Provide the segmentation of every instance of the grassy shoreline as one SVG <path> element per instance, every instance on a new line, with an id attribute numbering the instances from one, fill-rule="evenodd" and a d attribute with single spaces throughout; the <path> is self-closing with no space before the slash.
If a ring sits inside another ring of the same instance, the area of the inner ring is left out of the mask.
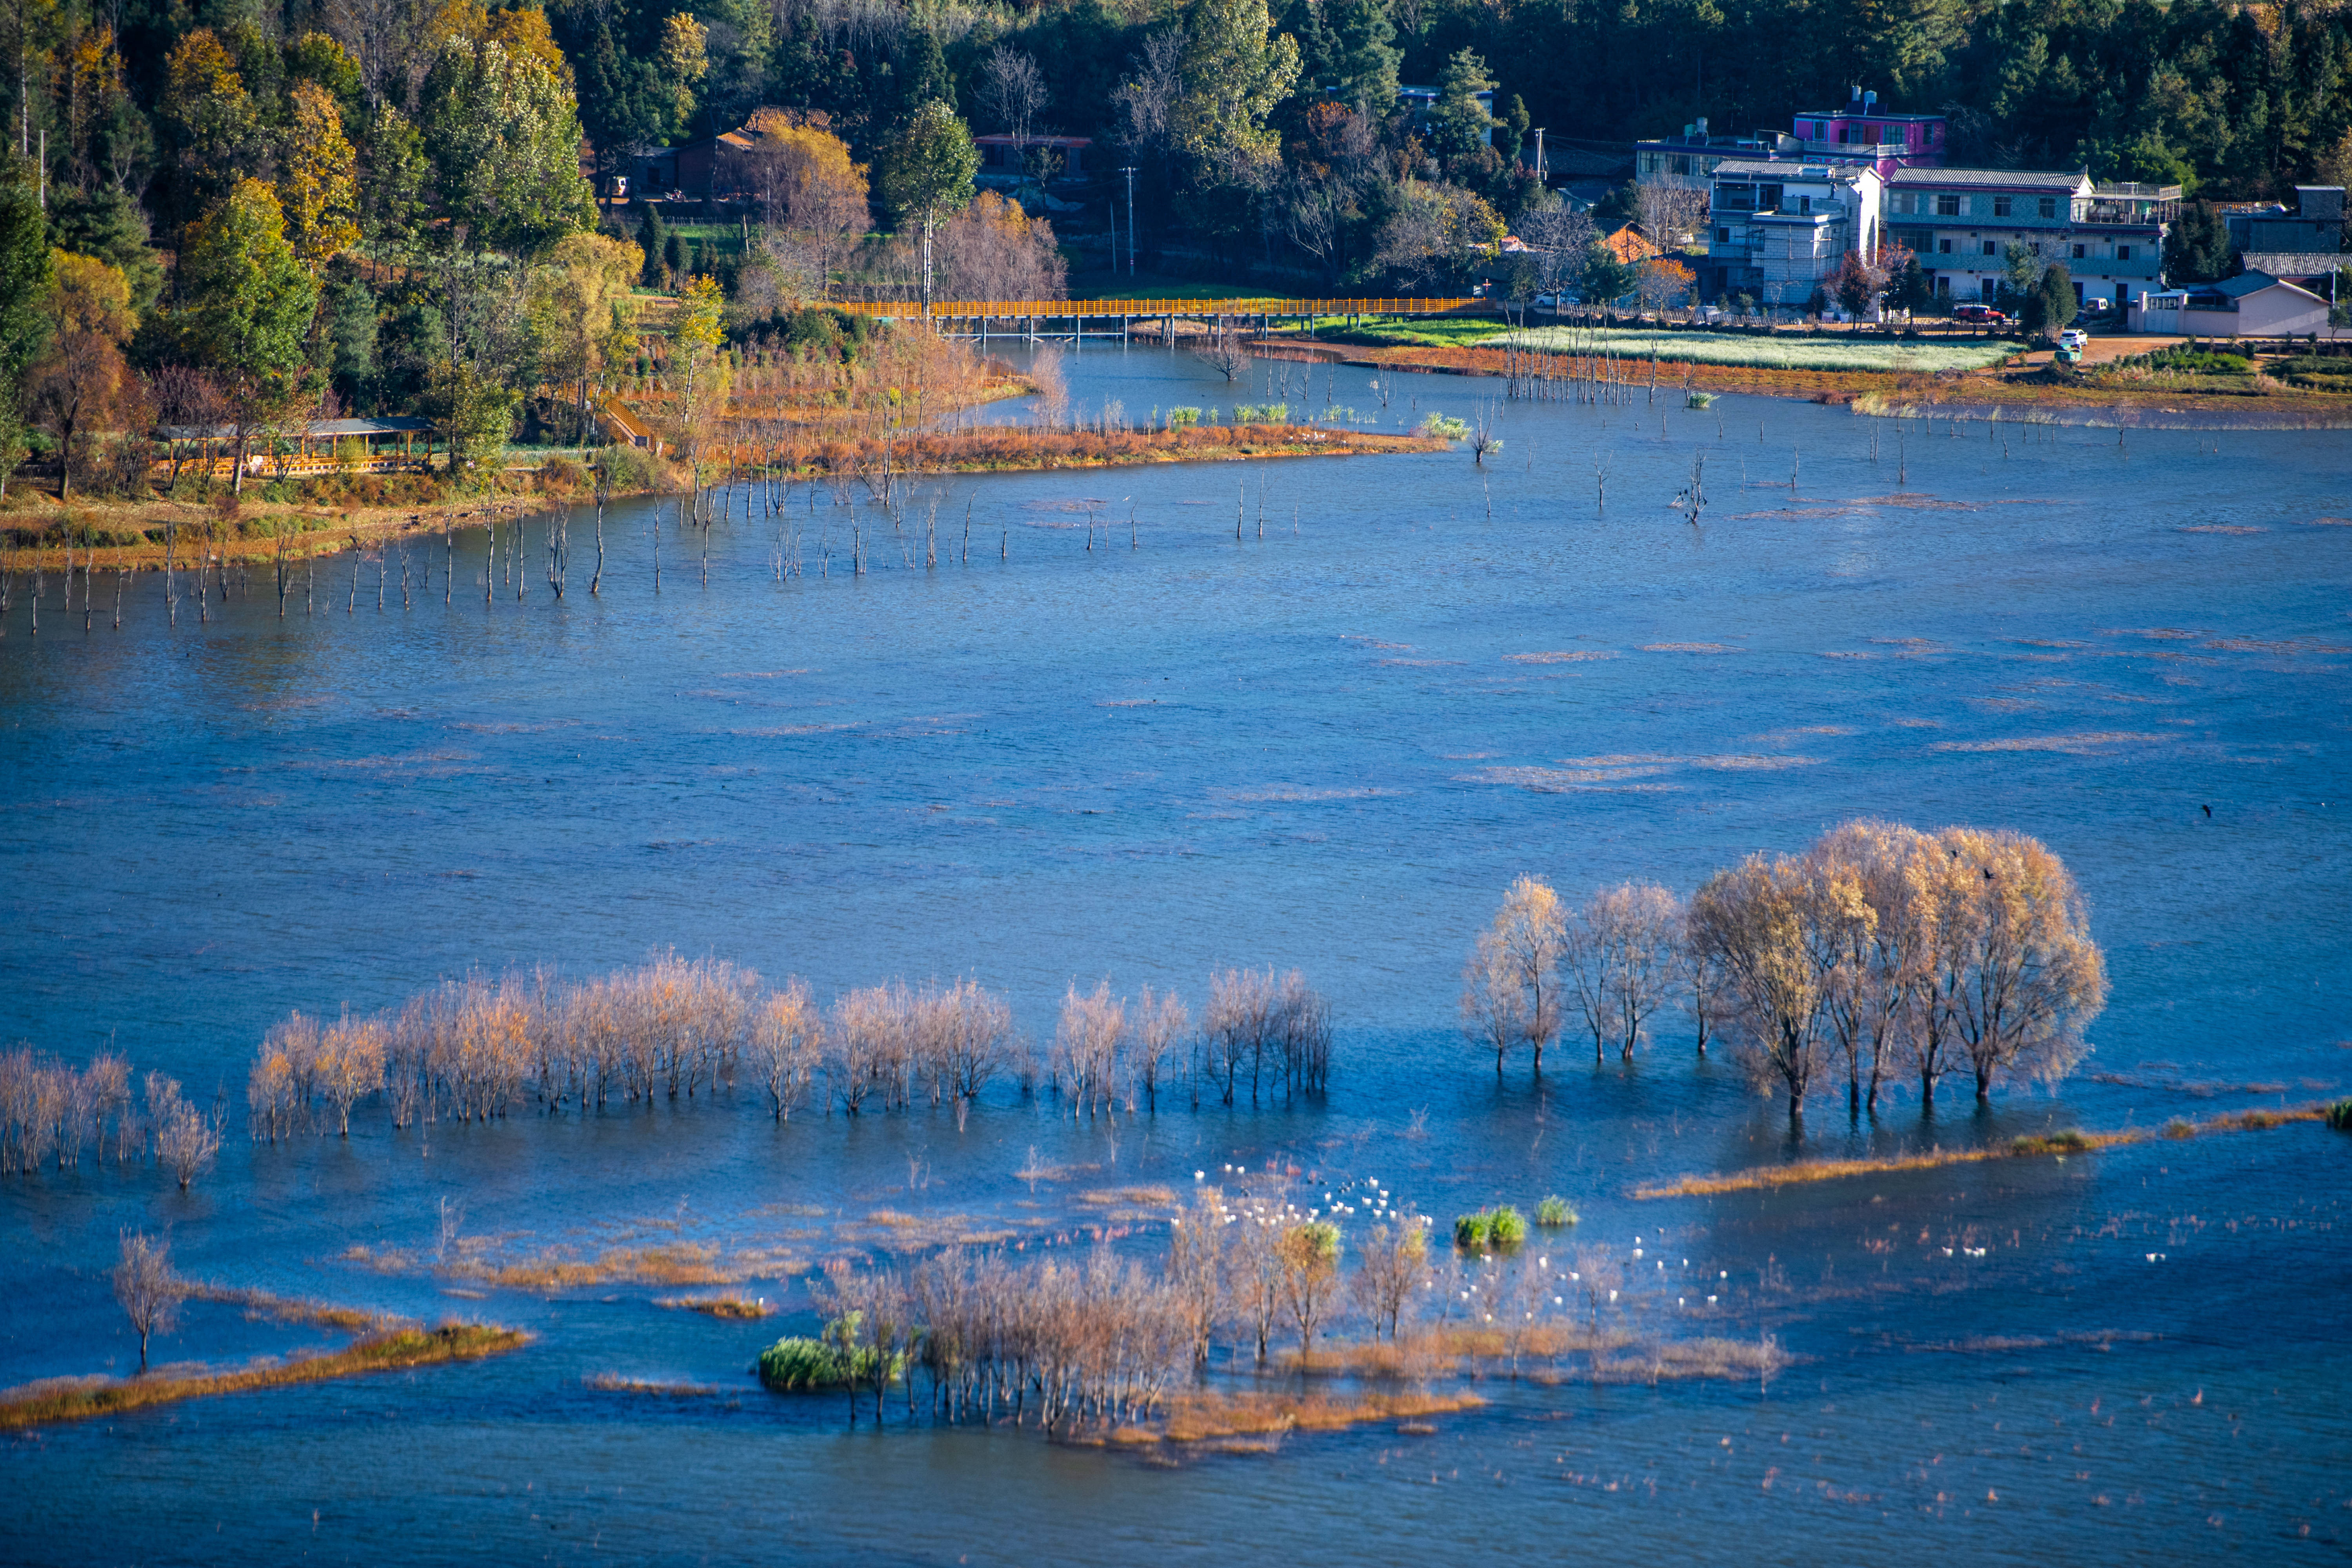
<path id="1" fill-rule="evenodd" d="M 2050 379 L 2040 366 L 2021 370 L 1995 366 L 1960 374 L 1786 368 L 1757 363 L 1718 363 L 1660 355 L 1656 392 L 1679 398 L 1684 392 L 1728 393 L 1806 400 L 1884 416 L 2212 429 L 2352 429 L 2352 397 L 2280 387 L 2256 395 L 2113 382 L 2092 376 Z M 1523 352 L 1470 342 L 1375 345 L 1286 336 L 1259 340 L 1252 347 L 1272 357 L 1332 362 L 1357 368 L 1489 378 L 1529 375 L 1529 356 Z M 1600 362 L 1599 374 L 1622 377 L 1620 392 L 1649 395 L 1649 360 L 1628 353 Z M 1581 382 L 1596 371 L 1592 355 L 1547 356 L 1554 384 L 1564 397 L 1575 396 L 1566 383 Z"/>
<path id="2" fill-rule="evenodd" d="M 53 1379 L 0 1394 L 0 1431 L 96 1418 L 170 1403 L 484 1358 L 521 1348 L 531 1337 L 522 1331 L 483 1325 L 449 1323 L 431 1330 L 409 1327 L 373 1334 L 338 1351 L 231 1372 L 157 1373 L 135 1378 Z"/>
<path id="3" fill-rule="evenodd" d="M 790 484 L 888 474 L 895 482 L 952 475 L 1098 468 L 1190 462 L 1363 456 L 1439 449 L 1440 442 L 1419 436 L 1300 425 L 1192 426 L 1164 431 L 1041 431 L 1027 426 L 987 426 L 921 435 L 828 441 L 804 464 L 779 471 Z M 241 536 L 205 542 L 205 528 L 220 525 L 220 513 L 199 503 L 164 500 L 76 501 L 62 510 L 51 496 L 0 511 L 0 527 L 90 528 L 113 536 L 179 524 L 178 571 L 188 573 L 202 560 L 255 568 L 275 561 L 283 529 L 287 558 L 297 563 L 398 540 L 434 542 L 448 528 L 478 527 L 492 507 L 501 520 L 570 507 L 573 530 L 572 588 L 582 589 L 593 550 L 583 531 L 593 516 L 593 496 L 573 487 L 550 484 L 497 495 L 454 496 L 426 503 L 372 507 L 306 502 L 247 502 L 235 514 Z M 162 571 L 165 546 L 149 542 L 75 547 L 75 569 L 95 565 L 94 604 L 110 600 L 110 574 Z M 63 543 L 18 546 L 0 569 L 57 571 L 66 563 Z M 689 494 L 687 481 L 614 497 L 638 500 Z M 374 592 L 372 570 L 361 594 Z"/>
<path id="4" fill-rule="evenodd" d="M 1884 1174 L 2012 1159 L 2096 1153 L 2108 1149 L 2162 1140 L 2182 1140 L 2216 1133 L 2269 1130 L 2296 1123 L 2326 1121 L 2330 1112 L 2327 1102 L 2316 1102 L 2277 1110 L 2257 1110 L 2231 1113 L 2197 1122 L 2179 1118 L 2160 1127 L 2095 1133 L 2069 1131 L 2051 1135 L 2019 1138 L 2005 1145 L 1874 1159 L 1801 1161 L 1780 1166 L 1758 1168 L 1715 1176 L 1687 1176 L 1667 1184 L 1635 1187 L 1632 1196 L 1640 1200 L 1759 1191 L 1861 1175 Z"/>

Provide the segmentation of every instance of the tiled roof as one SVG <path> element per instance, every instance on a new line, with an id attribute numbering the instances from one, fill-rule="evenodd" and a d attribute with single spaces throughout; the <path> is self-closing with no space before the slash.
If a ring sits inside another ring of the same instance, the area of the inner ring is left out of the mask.
<path id="1" fill-rule="evenodd" d="M 2263 272 L 2274 278 L 2288 279 L 2322 276 L 2339 268 L 2352 268 L 2352 255 L 2326 252 L 2249 252 L 2243 254 L 2243 263 L 2249 272 Z"/>
<path id="2" fill-rule="evenodd" d="M 2016 171 L 1961 168 L 1906 167 L 1895 171 L 1888 182 L 1893 185 L 1984 187 L 2075 192 L 2091 184 L 2086 174 L 2079 171 Z"/>

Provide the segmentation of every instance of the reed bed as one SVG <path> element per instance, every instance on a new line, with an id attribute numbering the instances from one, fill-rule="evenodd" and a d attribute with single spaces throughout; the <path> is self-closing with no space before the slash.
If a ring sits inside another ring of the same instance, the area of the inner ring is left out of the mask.
<path id="1" fill-rule="evenodd" d="M 13 1430 L 112 1415 L 188 1399 L 257 1391 L 371 1373 L 476 1360 L 521 1348 L 532 1337 L 521 1331 L 485 1325 L 447 1323 L 433 1329 L 405 1328 L 369 1336 L 338 1351 L 235 1371 L 164 1372 L 132 1379 L 97 1378 L 48 1380 L 0 1394 L 0 1430 Z"/>
<path id="2" fill-rule="evenodd" d="M 1115 1445 L 1194 1444 L 1240 1436 L 1259 1436 L 1297 1431 L 1332 1431 L 1371 1423 L 1418 1418 L 1482 1408 L 1488 1401 L 1468 1392 L 1363 1392 L 1351 1394 L 1202 1391 L 1171 1399 L 1165 1418 L 1156 1426 L 1122 1426 L 1105 1435 L 1105 1440 Z"/>
<path id="3" fill-rule="evenodd" d="M 780 1309 L 763 1298 L 748 1298 L 738 1296 L 662 1297 L 654 1299 L 653 1304 L 658 1308 L 689 1310 L 725 1320 L 757 1321 L 772 1315 Z"/>
<path id="4" fill-rule="evenodd" d="M 1941 1150 L 1916 1154 L 1873 1159 L 1806 1161 L 1712 1176 L 1687 1176 L 1668 1184 L 1637 1187 L 1633 1195 L 1638 1199 L 1714 1195 L 1867 1175 L 1891 1173 L 2021 1158 L 2088 1154 L 2161 1138 L 2178 1140 L 2210 1134 L 2270 1130 L 2295 1124 L 2326 1121 L 2330 1106 L 2315 1101 L 2303 1106 L 2244 1110 L 2198 1121 L 2175 1119 L 2159 1129 L 2130 1129 L 2094 1133 L 2073 1131 L 2016 1139 L 2010 1143 L 1969 1150 Z"/>
<path id="5" fill-rule="evenodd" d="M 583 1376 L 582 1386 L 594 1391 L 622 1393 L 644 1396 L 672 1398 L 694 1398 L 716 1396 L 727 1392 L 717 1386 L 680 1381 L 665 1381 L 629 1377 L 612 1373 L 602 1373 Z"/>

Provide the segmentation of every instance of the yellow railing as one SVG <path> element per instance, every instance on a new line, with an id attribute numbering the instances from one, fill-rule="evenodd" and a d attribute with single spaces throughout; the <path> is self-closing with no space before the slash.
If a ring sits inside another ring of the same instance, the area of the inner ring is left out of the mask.
<path id="1" fill-rule="evenodd" d="M 1486 306 L 1491 302 L 1475 298 L 1417 298 L 1304 299 L 1259 298 L 1219 300 L 1178 299 L 998 301 L 934 301 L 929 311 L 931 318 L 953 320 L 1084 317 L 1429 315 Z M 853 301 L 834 303 L 830 308 L 856 315 L 898 319 L 919 317 L 923 310 L 919 301 Z"/>

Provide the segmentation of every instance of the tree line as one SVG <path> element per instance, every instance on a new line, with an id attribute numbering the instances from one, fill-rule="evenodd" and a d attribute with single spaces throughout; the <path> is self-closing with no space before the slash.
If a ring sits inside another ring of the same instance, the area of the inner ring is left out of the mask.
<path id="1" fill-rule="evenodd" d="M 1591 1035 L 1597 1062 L 1612 1045 L 1630 1062 L 1658 1013 L 1677 1001 L 1691 1019 L 1701 1056 L 1711 1038 L 1728 1037 L 1735 1058 L 1760 1092 L 1785 1091 L 1792 1121 L 1801 1119 L 1806 1100 L 1843 1079 L 1851 1113 L 1873 1112 L 1892 1082 L 1914 1081 L 1927 1108 L 1945 1078 L 1970 1079 L 1979 1103 L 2003 1080 L 2057 1080 L 2085 1055 L 2084 1031 L 2103 1008 L 2108 990 L 2102 952 L 2090 934 L 2088 903 L 2059 858 L 2035 838 L 2011 831 L 1951 827 L 1927 834 L 1898 824 L 1856 819 L 1829 830 L 1799 855 L 1755 856 L 1710 876 L 1686 901 L 1657 883 L 1626 882 L 1572 906 L 1535 877 L 1515 880 L 1465 963 L 1460 1007 L 1465 1036 L 1494 1053 L 1498 1078 L 1510 1053 L 1524 1050 L 1539 1074 L 1544 1047 L 1570 1032 Z"/>
<path id="2" fill-rule="evenodd" d="M 1333 1060 L 1329 1005 L 1295 971 L 1230 969 L 1213 973 L 1197 1029 L 1189 1008 L 1174 994 L 1115 996 L 1106 980 L 1085 994 L 1071 984 L 1045 1047 L 1015 1030 L 1008 1001 L 971 978 L 852 988 L 823 1008 L 798 977 L 769 989 L 756 973 L 720 960 L 660 955 L 639 966 L 572 981 L 545 969 L 451 980 L 382 1013 L 327 1021 L 296 1011 L 269 1027 L 256 1052 L 246 1083 L 249 1131 L 269 1143 L 310 1131 L 347 1136 L 354 1106 L 381 1099 L 395 1129 L 434 1120 L 488 1121 L 529 1107 L 550 1114 L 678 1102 L 719 1093 L 755 1092 L 777 1122 L 814 1105 L 852 1115 L 950 1107 L 961 1123 L 990 1084 L 1010 1076 L 1022 1092 L 1055 1094 L 1075 1117 L 1157 1110 L 1164 1097 L 1191 1103 L 1322 1095 Z"/>
<path id="3" fill-rule="evenodd" d="M 31 1175 L 52 1164 L 59 1171 L 79 1167 L 86 1145 L 96 1163 L 142 1164 L 151 1157 L 184 1189 L 213 1163 L 220 1145 L 220 1111 L 200 1108 L 186 1098 L 179 1082 L 159 1072 L 148 1071 L 134 1084 L 129 1062 L 110 1051 L 100 1052 L 80 1069 L 21 1047 L 0 1054 L 0 1173 Z"/>

